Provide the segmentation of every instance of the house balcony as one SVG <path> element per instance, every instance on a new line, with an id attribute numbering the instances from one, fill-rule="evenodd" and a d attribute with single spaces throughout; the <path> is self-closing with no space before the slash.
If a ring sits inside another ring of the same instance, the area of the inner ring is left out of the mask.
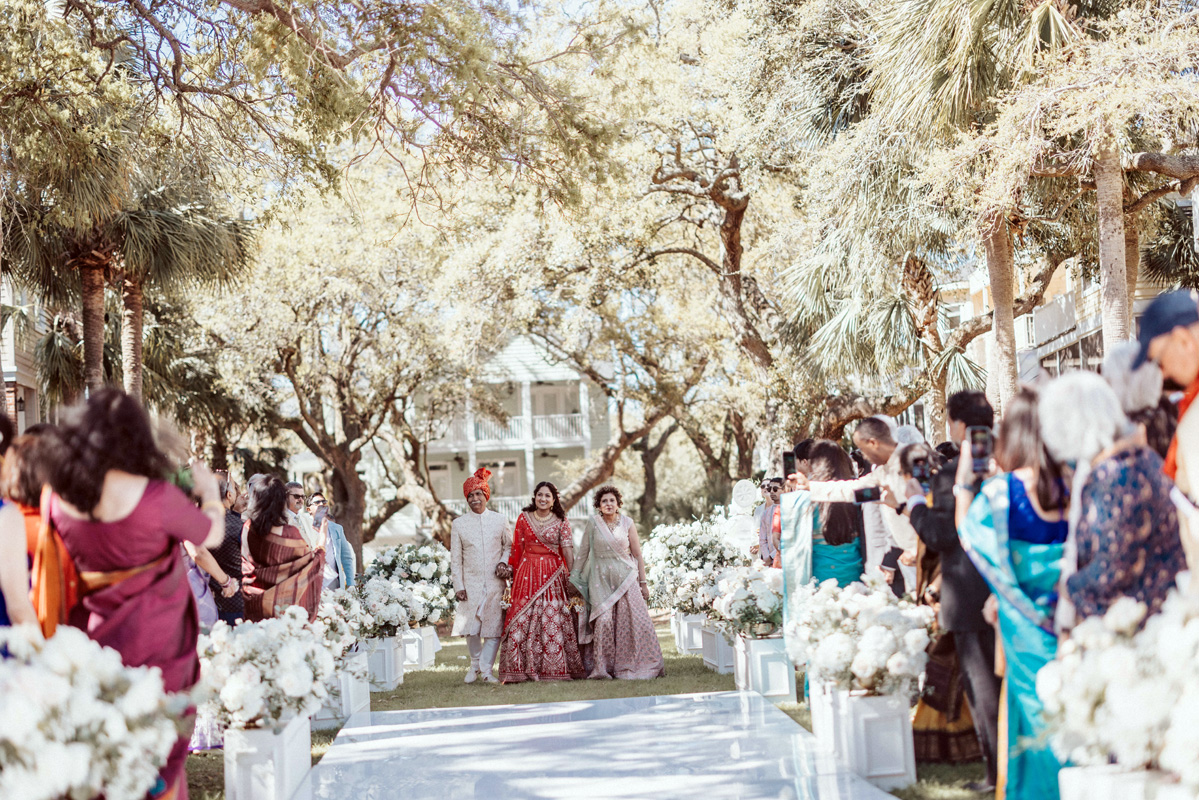
<path id="1" fill-rule="evenodd" d="M 489 502 L 489 508 L 502 514 L 511 522 L 515 522 L 523 507 L 529 503 L 529 497 L 504 497 L 494 496 Z M 589 515 L 587 498 L 584 498 L 567 512 L 567 519 L 573 523 L 585 523 Z M 442 502 L 451 513 L 458 515 L 464 514 L 468 509 L 465 500 L 446 500 Z"/>
<path id="2" fill-rule="evenodd" d="M 455 418 L 445 436 L 428 444 L 429 453 L 450 453 L 467 451 L 473 445 L 476 451 L 520 448 L 529 445 L 537 448 L 579 446 L 585 442 L 588 431 L 588 422 L 584 414 L 535 415 L 531 419 L 531 439 L 526 418 L 522 416 L 513 416 L 504 422 L 488 419 L 476 419 L 471 426 L 465 418 Z"/>

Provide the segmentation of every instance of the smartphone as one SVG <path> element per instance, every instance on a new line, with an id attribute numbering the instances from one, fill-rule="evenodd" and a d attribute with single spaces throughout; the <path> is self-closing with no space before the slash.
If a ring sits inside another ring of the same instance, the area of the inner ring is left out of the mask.
<path id="1" fill-rule="evenodd" d="M 968 440 L 970 444 L 970 456 L 973 462 L 972 467 L 974 473 L 980 475 L 986 474 L 989 469 L 991 457 L 993 453 L 993 436 L 990 428 L 983 426 L 972 426 L 968 429 Z"/>
<path id="2" fill-rule="evenodd" d="M 793 451 L 788 450 L 782 453 L 783 474 L 784 480 L 797 471 L 796 466 L 796 459 Z"/>
<path id="3" fill-rule="evenodd" d="M 923 461 L 918 461 L 912 464 L 911 476 L 919 483 L 926 493 L 929 491 L 932 471 L 927 462 Z"/>
<path id="4" fill-rule="evenodd" d="M 882 497 L 882 491 L 881 487 L 865 487 L 854 491 L 854 503 L 860 504 L 880 501 Z"/>

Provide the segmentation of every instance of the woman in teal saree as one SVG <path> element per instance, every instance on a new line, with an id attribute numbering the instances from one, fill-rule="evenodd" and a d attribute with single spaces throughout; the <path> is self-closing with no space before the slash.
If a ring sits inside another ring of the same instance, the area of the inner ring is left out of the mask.
<path id="1" fill-rule="evenodd" d="M 1000 428 L 996 459 L 1009 472 L 986 480 L 973 501 L 959 493 L 959 534 L 964 548 L 997 599 L 999 631 L 1006 663 L 1004 682 L 1005 704 L 1001 707 L 1000 740 L 1006 743 L 1006 770 L 1002 766 L 997 796 L 1009 800 L 1056 800 L 1059 796 L 1058 775 L 1061 765 L 1049 748 L 1041 703 L 1034 687 L 1038 670 L 1055 657 L 1057 642 L 1053 627 L 1062 556 L 1067 535 L 1067 493 L 1059 466 L 1051 460 L 1038 435 L 1035 392 L 1025 388 L 1012 399 Z M 974 482 L 967 448 L 960 462 L 958 485 L 963 486 Z"/>

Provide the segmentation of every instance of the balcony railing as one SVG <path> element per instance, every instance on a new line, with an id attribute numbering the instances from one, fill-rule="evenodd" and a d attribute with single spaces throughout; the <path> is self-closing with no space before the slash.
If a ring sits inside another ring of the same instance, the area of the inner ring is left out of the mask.
<path id="1" fill-rule="evenodd" d="M 492 497 L 489 503 L 489 508 L 505 515 L 513 523 L 519 515 L 522 508 L 530 502 L 528 497 Z M 573 522 L 585 522 L 589 515 L 587 502 L 583 499 L 567 512 L 568 519 Z M 443 503 L 450 511 L 456 514 L 464 514 L 467 510 L 467 503 L 463 500 L 448 500 Z"/>
<path id="2" fill-rule="evenodd" d="M 537 443 L 554 441 L 580 441 L 584 440 L 586 420 L 583 414 L 563 414 L 555 415 L 533 416 L 533 423 L 534 438 Z"/>
<path id="3" fill-rule="evenodd" d="M 533 446 L 561 444 L 581 444 L 585 439 L 587 431 L 587 420 L 584 414 L 538 415 L 532 418 Z M 473 426 L 474 439 L 477 447 L 493 447 L 507 445 L 523 445 L 526 440 L 526 419 L 522 416 L 512 416 L 505 423 L 489 419 L 476 419 Z M 457 418 L 451 424 L 445 436 L 430 443 L 430 449 L 436 452 L 460 451 L 468 449 L 471 430 L 464 418 Z"/>

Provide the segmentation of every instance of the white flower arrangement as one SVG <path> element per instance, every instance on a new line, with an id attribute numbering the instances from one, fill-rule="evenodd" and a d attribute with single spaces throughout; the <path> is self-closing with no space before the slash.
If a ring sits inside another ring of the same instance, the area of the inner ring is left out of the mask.
<path id="1" fill-rule="evenodd" d="M 411 624 L 415 626 L 428 625 L 434 625 L 443 620 L 449 618 L 452 602 L 450 597 L 437 586 L 427 582 L 418 582 L 410 587 L 410 599 L 409 611 Z"/>
<path id="2" fill-rule="evenodd" d="M 108 800 L 141 800 L 155 784 L 159 773 L 179 735 L 174 720 L 188 704 L 187 695 L 166 695 L 160 669 L 124 667 L 119 652 L 99 645 L 78 629 L 61 625 L 54 637 L 45 641 L 34 627 L 0 628 L 0 647 L 7 647 L 9 658 L 0 658 L 0 797 L 10 800 L 87 800 L 103 793 Z"/>
<path id="3" fill-rule="evenodd" d="M 226 727 L 239 728 L 279 727 L 295 716 L 309 716 L 319 710 L 329 694 L 328 686 L 335 677 L 335 658 L 323 626 L 309 625 L 306 612 L 300 607 L 290 607 L 279 617 L 232 627 L 219 621 L 209 634 L 200 637 L 199 649 L 201 657 L 203 685 L 200 697 L 206 711 Z"/>
<path id="4" fill-rule="evenodd" d="M 1037 692 L 1044 705 L 1053 747 L 1059 755 L 1078 765 L 1107 764 L 1110 757 L 1126 769 L 1160 769 L 1177 774 L 1192 790 L 1199 789 L 1199 670 L 1199 597 L 1172 590 L 1159 613 L 1146 619 L 1146 606 L 1130 597 L 1117 600 L 1103 617 L 1091 617 L 1082 621 L 1059 647 L 1056 659 L 1041 669 L 1037 676 Z"/>
<path id="5" fill-rule="evenodd" d="M 359 638 L 363 639 L 395 637 L 408 628 L 412 618 L 411 610 L 415 602 L 412 589 L 403 585 L 399 582 L 383 578 L 375 577 L 365 579 L 348 590 L 359 599 L 363 607 L 364 615 L 361 619 Z"/>
<path id="6" fill-rule="evenodd" d="M 336 660 L 342 665 L 346 656 L 358 641 L 368 638 L 365 634 L 374 624 L 374 616 L 368 612 L 360 594 L 351 588 L 323 592 L 313 627 L 318 626 Z"/>
<path id="7" fill-rule="evenodd" d="M 693 586 L 729 566 L 747 566 L 750 562 L 749 556 L 724 538 L 730 522 L 723 508 L 718 508 L 707 518 L 686 523 L 656 526 L 643 546 L 643 552 L 651 594 L 650 603 L 653 607 L 674 609 L 686 613 L 698 613 L 687 609 L 694 607 L 694 596 L 679 591 L 683 586 Z"/>
<path id="8" fill-rule="evenodd" d="M 810 680 L 817 683 L 832 683 L 840 689 L 865 692 L 874 695 L 912 695 L 927 663 L 927 653 L 934 614 L 930 608 L 896 598 L 881 579 L 873 579 L 867 583 L 855 583 L 841 589 L 833 579 L 818 585 L 814 582 L 799 588 L 799 617 L 788 624 L 786 632 L 788 651 L 795 664 L 806 666 Z"/>
<path id="9" fill-rule="evenodd" d="M 717 584 L 718 596 L 712 604 L 713 616 L 735 633 L 752 637 L 771 633 L 782 624 L 783 610 L 783 581 L 782 570 L 765 567 L 748 566 L 728 568 L 721 573 Z"/>
<path id="10" fill-rule="evenodd" d="M 366 571 L 365 578 L 382 578 L 400 583 L 404 587 L 411 589 L 416 601 L 408 606 L 412 625 L 434 624 L 449 617 L 454 604 L 454 593 L 451 572 L 451 556 L 449 551 L 436 540 L 426 544 L 418 545 L 414 544 L 388 548 L 379 554 Z"/>

